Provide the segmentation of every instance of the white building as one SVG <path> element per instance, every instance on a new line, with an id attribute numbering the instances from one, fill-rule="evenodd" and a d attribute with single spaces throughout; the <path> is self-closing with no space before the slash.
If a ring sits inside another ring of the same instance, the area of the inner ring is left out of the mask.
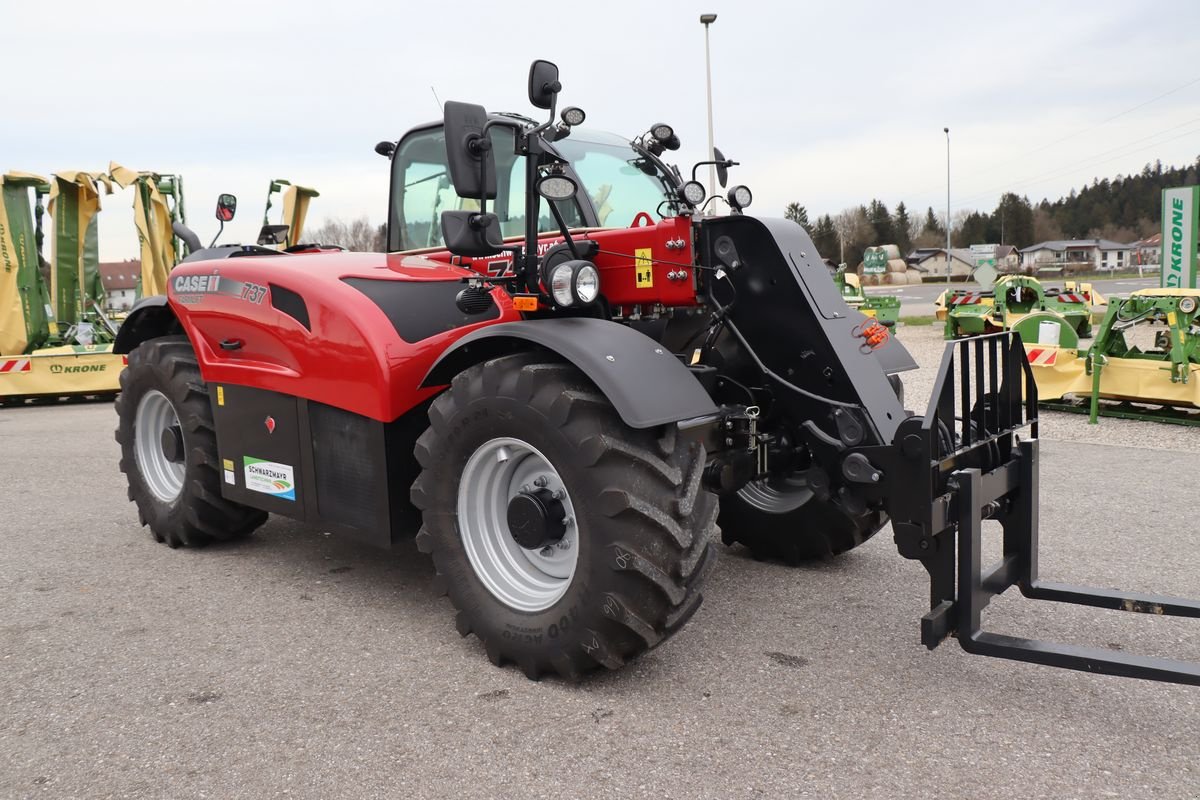
<path id="1" fill-rule="evenodd" d="M 129 310 L 133 306 L 141 267 L 140 260 L 128 260 L 130 261 L 99 263 L 100 277 L 106 293 L 106 310 L 113 312 Z"/>
<path id="2" fill-rule="evenodd" d="M 1107 271 L 1127 269 L 1136 265 L 1135 244 L 1124 244 L 1104 239 L 1049 240 L 1020 250 L 1022 268 L 1035 270 L 1050 269 L 1069 271 Z"/>

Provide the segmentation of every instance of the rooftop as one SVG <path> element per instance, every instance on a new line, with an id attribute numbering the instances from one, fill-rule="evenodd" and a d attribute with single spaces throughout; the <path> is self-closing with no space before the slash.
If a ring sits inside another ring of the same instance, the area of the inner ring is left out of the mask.
<path id="1" fill-rule="evenodd" d="M 133 289 L 137 286 L 141 268 L 140 260 L 130 260 L 121 262 L 103 262 L 99 264 L 101 280 L 106 291 L 113 291 Z"/>

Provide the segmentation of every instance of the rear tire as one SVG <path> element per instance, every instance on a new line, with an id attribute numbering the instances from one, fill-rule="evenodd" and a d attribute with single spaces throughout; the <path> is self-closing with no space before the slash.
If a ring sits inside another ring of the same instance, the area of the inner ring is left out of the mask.
<path id="1" fill-rule="evenodd" d="M 227 541 L 248 535 L 268 518 L 265 512 L 226 500 L 221 495 L 221 475 L 211 403 L 191 345 L 184 335 L 151 339 L 133 350 L 120 377 L 121 391 L 114 406 L 118 416 L 116 439 L 121 446 L 120 470 L 128 477 L 128 498 L 137 505 L 140 523 L 149 527 L 155 539 L 172 547 L 200 547 L 213 540 Z"/>
<path id="2" fill-rule="evenodd" d="M 423 470 L 411 489 L 412 502 L 424 513 L 417 547 L 432 556 L 438 584 L 456 608 L 458 632 L 478 636 L 493 664 L 516 663 L 531 680 L 552 672 L 572 681 L 601 666 L 615 670 L 678 631 L 701 604 L 701 585 L 715 560 L 717 498 L 701 487 L 705 449 L 676 435 L 675 427 L 638 431 L 625 425 L 606 398 L 572 365 L 544 361 L 546 354 L 519 354 L 487 362 L 463 371 L 429 409 L 430 427 L 418 440 L 414 453 Z M 503 511 L 506 503 L 544 477 L 537 485 L 555 491 L 573 519 L 559 543 L 526 548 L 516 542 Z M 568 557 L 557 546 L 566 541 Z"/>

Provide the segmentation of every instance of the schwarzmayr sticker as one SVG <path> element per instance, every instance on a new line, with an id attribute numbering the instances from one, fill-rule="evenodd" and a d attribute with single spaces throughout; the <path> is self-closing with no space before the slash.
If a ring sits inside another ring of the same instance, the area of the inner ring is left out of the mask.
<path id="1" fill-rule="evenodd" d="M 243 456 L 246 489 L 293 501 L 296 499 L 293 467 L 289 465 Z"/>

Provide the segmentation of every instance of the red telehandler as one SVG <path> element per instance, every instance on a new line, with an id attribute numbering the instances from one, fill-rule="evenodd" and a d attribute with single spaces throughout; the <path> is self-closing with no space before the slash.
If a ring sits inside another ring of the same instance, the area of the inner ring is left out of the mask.
<path id="1" fill-rule="evenodd" d="M 121 328 L 116 350 L 130 355 L 117 407 L 123 470 L 142 523 L 171 548 L 245 537 L 274 512 L 385 547 L 413 531 L 456 609 L 458 631 L 478 636 L 493 663 L 515 663 L 532 679 L 551 672 L 573 680 L 598 667 L 616 669 L 679 630 L 698 608 L 718 536 L 785 561 L 833 555 L 862 544 L 890 520 L 900 554 L 921 561 L 931 576 L 931 611 L 922 619 L 922 640 L 930 649 L 952 634 L 971 652 L 1075 669 L 1200 684 L 1200 670 L 1189 664 L 997 635 L 981 630 L 981 611 L 990 597 L 1014 585 L 1030 597 L 1149 613 L 1197 616 L 1196 602 L 1046 584 L 1037 571 L 1038 456 L 1036 391 L 1019 337 L 1011 331 L 950 344 L 925 415 L 905 412 L 899 374 L 916 366 L 903 346 L 843 300 L 810 238 L 796 223 L 746 215 L 753 195 L 742 185 L 728 191 L 729 214 L 708 214 L 704 186 L 662 160 L 679 142 L 669 125 L 657 124 L 633 140 L 587 131 L 582 110 L 568 107 L 557 118 L 558 69 L 540 60 L 529 71 L 529 102 L 550 113 L 547 122 L 448 101 L 442 119 L 375 147 L 392 165 L 387 254 L 328 252 L 300 245 L 285 253 L 254 246 L 198 247 L 171 273 L 167 296 L 143 300 Z M 979 555 L 983 519 L 1004 525 L 1004 560 L 985 572 Z"/>

